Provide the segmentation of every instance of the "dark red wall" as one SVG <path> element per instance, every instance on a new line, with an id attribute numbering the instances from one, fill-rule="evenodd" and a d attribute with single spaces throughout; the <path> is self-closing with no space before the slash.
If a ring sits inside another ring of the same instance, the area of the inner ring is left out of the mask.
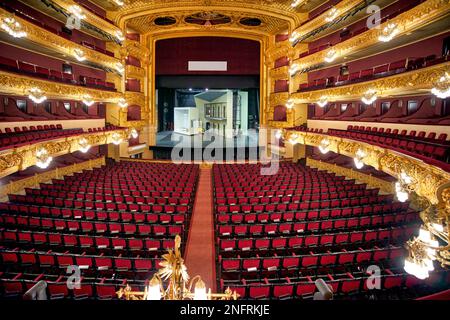
<path id="1" fill-rule="evenodd" d="M 234 75 L 259 75 L 260 71 L 260 46 L 259 42 L 244 39 L 217 37 L 193 37 L 189 38 L 180 38 L 161 40 L 156 43 L 156 75 L 203 75 L 207 74 Z M 188 71 L 188 61 L 228 61 L 228 71 L 224 72 L 192 72 Z"/>

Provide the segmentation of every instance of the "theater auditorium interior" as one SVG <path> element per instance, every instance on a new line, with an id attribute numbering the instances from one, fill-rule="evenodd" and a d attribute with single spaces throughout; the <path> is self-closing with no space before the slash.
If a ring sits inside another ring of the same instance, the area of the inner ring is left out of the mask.
<path id="1" fill-rule="evenodd" d="M 446 0 L 0 0 L 0 301 L 51 300 L 76 301 L 123 300 L 226 300 L 230 303 L 285 300 L 298 306 L 310 300 L 364 301 L 409 300 L 450 300 L 450 2 Z"/>

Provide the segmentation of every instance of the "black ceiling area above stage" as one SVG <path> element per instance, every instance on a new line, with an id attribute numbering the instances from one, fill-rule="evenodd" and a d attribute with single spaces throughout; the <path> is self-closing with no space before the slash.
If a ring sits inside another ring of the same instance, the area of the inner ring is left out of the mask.
<path id="1" fill-rule="evenodd" d="M 156 76 L 156 88 L 197 88 L 220 89 L 230 88 L 237 89 L 245 89 L 260 88 L 260 81 L 259 76 L 220 76 L 208 75 L 202 76 L 198 75 L 192 76 L 183 76 L 178 75 L 174 76 Z"/>

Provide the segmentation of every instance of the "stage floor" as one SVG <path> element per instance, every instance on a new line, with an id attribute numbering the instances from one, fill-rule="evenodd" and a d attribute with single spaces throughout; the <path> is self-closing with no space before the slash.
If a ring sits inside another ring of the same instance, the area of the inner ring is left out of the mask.
<path id="1" fill-rule="evenodd" d="M 192 135 L 192 136 L 181 134 L 176 133 L 172 131 L 163 131 L 157 133 L 157 139 L 155 147 L 166 148 L 172 148 L 176 146 L 182 146 L 194 148 L 194 139 L 201 139 L 201 147 L 204 148 L 211 144 L 215 140 L 208 134 Z M 258 145 L 258 133 L 256 129 L 249 129 L 246 135 L 242 135 L 232 138 L 226 138 L 222 136 L 214 136 L 219 137 L 223 138 L 222 142 L 223 148 L 247 148 L 252 147 L 256 148 Z"/>

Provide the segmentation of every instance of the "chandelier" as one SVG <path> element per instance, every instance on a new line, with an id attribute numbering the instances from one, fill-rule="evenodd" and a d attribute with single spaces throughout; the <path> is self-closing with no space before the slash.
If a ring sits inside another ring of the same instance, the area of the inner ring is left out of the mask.
<path id="1" fill-rule="evenodd" d="M 393 23 L 387 23 L 389 24 L 385 27 L 383 29 L 378 37 L 379 41 L 386 42 L 388 42 L 392 40 L 399 32 L 399 30 L 397 24 Z"/>
<path id="2" fill-rule="evenodd" d="M 331 22 L 337 17 L 338 13 L 339 12 L 337 8 L 334 7 L 330 9 L 327 14 L 325 18 L 326 23 L 327 22 Z"/>
<path id="3" fill-rule="evenodd" d="M 74 55 L 77 60 L 81 62 L 82 61 L 86 60 L 85 54 L 84 51 L 78 48 L 75 48 L 74 51 Z"/>
<path id="4" fill-rule="evenodd" d="M 370 105 L 377 100 L 377 92 L 373 89 L 368 89 L 370 90 L 366 91 L 361 99 L 362 102 L 367 105 Z"/>
<path id="5" fill-rule="evenodd" d="M 123 31 L 117 30 L 115 33 L 116 38 L 121 42 L 125 40 L 125 38 L 122 32 Z"/>
<path id="6" fill-rule="evenodd" d="M 290 66 L 289 71 L 291 77 L 295 75 L 300 69 L 299 65 L 298 64 L 294 64 Z"/>
<path id="7" fill-rule="evenodd" d="M 38 104 L 39 104 L 46 100 L 47 98 L 44 94 L 42 90 L 36 87 L 34 87 L 29 90 L 29 95 L 28 97 L 34 102 Z"/>
<path id="8" fill-rule="evenodd" d="M 291 35 L 289 39 L 290 42 L 292 43 L 296 41 L 300 36 L 300 34 L 296 31 L 294 31 Z"/>
<path id="9" fill-rule="evenodd" d="M 85 105 L 89 107 L 93 105 L 95 103 L 92 99 L 90 95 L 84 95 L 82 101 Z"/>
<path id="10" fill-rule="evenodd" d="M 80 6 L 76 5 L 71 5 L 68 9 L 68 11 L 74 15 L 80 20 L 85 19 L 86 17 L 83 13 L 83 11 Z"/>
<path id="11" fill-rule="evenodd" d="M 119 299 L 134 300 L 226 300 L 236 300 L 239 296 L 236 292 L 232 292 L 228 287 L 224 293 L 212 293 L 210 288 L 207 293 L 205 282 L 198 275 L 189 280 L 189 276 L 180 251 L 181 238 L 178 234 L 175 238 L 175 245 L 174 249 L 167 249 L 168 252 L 162 256 L 163 260 L 160 264 L 161 268 L 152 278 L 144 291 L 132 291 L 131 287 L 127 285 L 125 288 L 122 288 L 116 293 Z M 163 286 L 167 283 L 166 287 Z"/>
<path id="12" fill-rule="evenodd" d="M 319 106 L 323 108 L 324 107 L 328 104 L 328 98 L 326 96 L 322 96 L 317 103 Z"/>
<path id="13" fill-rule="evenodd" d="M 359 149 L 358 149 L 355 155 L 354 159 L 355 167 L 358 169 L 362 169 L 364 167 L 364 163 L 363 160 L 366 156 L 365 152 L 363 150 Z"/>
<path id="14" fill-rule="evenodd" d="M 7 17 L 2 20 L 1 27 L 4 30 L 10 35 L 15 38 L 19 38 L 26 37 L 27 33 L 26 32 L 22 30 L 22 28 L 21 24 L 12 17 Z"/>
<path id="15" fill-rule="evenodd" d="M 36 153 L 36 165 L 40 168 L 44 169 L 48 167 L 51 162 L 53 158 L 49 155 L 47 150 L 46 149 L 42 147 L 43 148 L 38 149 Z"/>
<path id="16" fill-rule="evenodd" d="M 298 135 L 296 134 L 291 134 L 289 141 L 292 145 L 294 145 L 298 143 L 297 138 L 298 140 Z"/>
<path id="17" fill-rule="evenodd" d="M 336 50 L 332 49 L 330 49 L 326 54 L 324 60 L 326 61 L 324 62 L 330 63 L 336 59 L 337 55 L 337 54 Z"/>
<path id="18" fill-rule="evenodd" d="M 134 128 L 133 127 L 130 131 L 130 136 L 134 139 L 136 139 L 139 135 L 138 131 Z"/>
<path id="19" fill-rule="evenodd" d="M 445 74 L 439 78 L 439 79 L 434 85 L 434 86 L 431 91 L 434 95 L 441 99 L 445 99 L 449 97 L 450 97 L 450 77 L 449 73 L 445 72 Z"/>
<path id="20" fill-rule="evenodd" d="M 115 131 L 112 135 L 112 142 L 114 145 L 118 145 L 122 142 L 122 138 L 120 134 L 116 132 Z"/>
<path id="21" fill-rule="evenodd" d="M 329 151 L 329 147 L 330 143 L 328 139 L 324 138 L 325 139 L 322 139 L 318 147 L 321 153 L 323 154 L 327 154 Z"/>
<path id="22" fill-rule="evenodd" d="M 116 70 L 121 74 L 123 74 L 125 70 L 125 69 L 122 63 L 118 62 L 115 65 Z"/>
<path id="23" fill-rule="evenodd" d="M 85 153 L 90 149 L 91 145 L 89 144 L 87 139 L 83 137 L 81 138 L 80 138 L 78 142 L 80 149 L 81 152 Z"/>
<path id="24" fill-rule="evenodd" d="M 409 176 L 402 170 L 399 176 L 398 180 L 395 184 L 395 188 L 397 199 L 401 202 L 405 202 L 409 197 L 409 193 L 414 191 L 413 190 L 413 179 Z"/>
<path id="25" fill-rule="evenodd" d="M 283 135 L 283 133 L 281 129 L 278 129 L 275 134 L 275 138 L 279 140 L 280 139 L 282 139 Z"/>
<path id="26" fill-rule="evenodd" d="M 286 104 L 287 105 L 285 105 L 287 109 L 292 109 L 294 107 L 294 103 L 293 99 L 289 99 Z"/>
<path id="27" fill-rule="evenodd" d="M 124 99 L 123 97 L 118 100 L 118 104 L 121 108 L 125 108 L 129 105 L 128 104 L 125 98 Z"/>

